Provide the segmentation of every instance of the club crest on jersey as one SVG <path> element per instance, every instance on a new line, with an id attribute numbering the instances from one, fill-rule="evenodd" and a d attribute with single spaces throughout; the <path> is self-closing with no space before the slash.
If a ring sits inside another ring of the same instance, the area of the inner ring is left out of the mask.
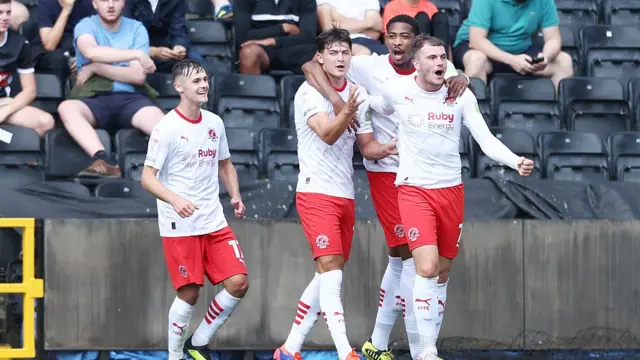
<path id="1" fill-rule="evenodd" d="M 425 118 L 420 114 L 409 114 L 407 117 L 408 124 L 413 127 L 418 128 L 422 127 L 423 126 L 425 122 Z"/>
<path id="2" fill-rule="evenodd" d="M 457 102 L 455 97 L 451 97 L 447 96 L 444 100 L 444 104 L 448 106 L 448 107 L 452 107 L 452 106 L 456 105 Z"/>
<path id="3" fill-rule="evenodd" d="M 208 131 L 209 139 L 212 141 L 216 141 L 218 137 L 215 131 L 215 129 L 211 128 L 210 127 Z"/>

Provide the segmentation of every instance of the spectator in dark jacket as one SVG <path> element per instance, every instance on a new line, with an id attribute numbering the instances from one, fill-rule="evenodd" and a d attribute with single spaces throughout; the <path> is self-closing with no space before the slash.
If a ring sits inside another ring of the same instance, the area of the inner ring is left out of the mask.
<path id="1" fill-rule="evenodd" d="M 279 70 L 290 70 L 301 74 L 301 66 L 306 62 L 312 59 L 316 52 L 315 38 L 317 33 L 317 13 L 315 0 L 268 0 L 235 0 L 234 5 L 234 21 L 235 33 L 239 48 L 240 72 L 250 74 L 260 74 L 268 69 Z"/>
<path id="2" fill-rule="evenodd" d="M 154 61 L 159 72 L 170 72 L 175 62 L 188 58 L 204 64 L 204 60 L 200 54 L 191 48 L 185 18 L 185 7 L 184 0 L 126 0 L 124 16 L 140 21 L 146 28 L 149 34 L 150 42 L 150 55 Z"/>

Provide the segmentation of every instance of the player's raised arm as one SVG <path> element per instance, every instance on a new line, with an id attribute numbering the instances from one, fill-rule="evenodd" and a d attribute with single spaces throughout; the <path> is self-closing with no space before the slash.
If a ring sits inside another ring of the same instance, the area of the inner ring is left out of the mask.
<path id="1" fill-rule="evenodd" d="M 356 86 L 351 86 L 349 98 L 347 104 L 341 112 L 336 115 L 335 119 L 331 120 L 326 112 L 318 112 L 308 118 L 307 122 L 310 128 L 326 143 L 332 146 L 347 129 L 351 122 L 352 117 L 355 115 L 360 105 L 365 100 L 363 99 L 359 100 L 356 88 Z M 304 110 L 305 113 L 310 110 Z"/>
<path id="2" fill-rule="evenodd" d="M 468 90 L 460 99 L 463 103 L 463 123 L 470 131 L 472 135 L 485 154 L 492 159 L 498 162 L 506 165 L 518 171 L 523 176 L 528 176 L 533 169 L 533 161 L 516 155 L 491 133 L 481 113 L 477 104 L 477 98 Z"/>
<path id="3" fill-rule="evenodd" d="M 244 216 L 246 208 L 242 201 L 236 169 L 231 160 L 225 131 L 223 131 L 220 137 L 219 154 L 219 177 L 224 184 L 231 198 L 231 203 L 234 208 L 235 216 L 241 218 Z"/>

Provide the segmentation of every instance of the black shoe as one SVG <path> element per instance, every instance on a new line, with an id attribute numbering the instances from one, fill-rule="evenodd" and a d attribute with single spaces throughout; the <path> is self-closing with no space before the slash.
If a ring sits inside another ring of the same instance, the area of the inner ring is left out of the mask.
<path id="1" fill-rule="evenodd" d="M 192 336 L 187 339 L 187 340 L 184 346 L 184 350 L 195 360 L 212 360 L 210 355 L 210 351 L 206 345 L 202 346 L 194 346 L 192 343 Z"/>

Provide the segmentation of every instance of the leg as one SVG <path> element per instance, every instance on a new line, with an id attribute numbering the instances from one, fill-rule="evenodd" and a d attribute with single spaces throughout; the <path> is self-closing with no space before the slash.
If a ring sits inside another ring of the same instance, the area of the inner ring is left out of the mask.
<path id="1" fill-rule="evenodd" d="M 412 305 L 420 337 L 419 356 L 437 356 L 436 344 L 437 336 L 437 309 L 436 298 L 439 263 L 436 215 L 433 206 L 424 189 L 408 186 L 400 186 L 398 199 L 400 212 L 411 251 L 415 262 L 416 272 L 413 288 L 413 304 L 406 303 L 407 308 Z"/>
<path id="2" fill-rule="evenodd" d="M 358 44 L 353 44 L 352 48 L 352 52 L 354 56 L 367 56 L 371 55 L 371 52 L 366 46 Z"/>
<path id="3" fill-rule="evenodd" d="M 557 57 L 553 61 L 549 63 L 545 69 L 535 74 L 539 76 L 550 77 L 554 84 L 557 91 L 559 83 L 562 79 L 569 78 L 573 76 L 573 64 L 571 58 L 568 54 L 564 52 L 560 52 Z"/>
<path id="4" fill-rule="evenodd" d="M 214 15 L 216 19 L 225 19 L 232 18 L 233 16 L 233 12 L 232 7 L 228 0 L 211 0 L 212 3 L 214 7 Z"/>
<path id="5" fill-rule="evenodd" d="M 141 131 L 147 135 L 150 135 L 157 123 L 164 117 L 165 113 L 148 99 L 149 104 L 142 107 L 137 110 L 131 118 L 131 126 Z"/>
<path id="6" fill-rule="evenodd" d="M 6 123 L 19 126 L 34 129 L 42 138 L 46 132 L 54 128 L 55 125 L 53 117 L 49 114 L 37 108 L 31 106 L 27 106 L 8 117 Z"/>
<path id="7" fill-rule="evenodd" d="M 17 31 L 23 23 L 27 21 L 29 17 L 29 11 L 27 7 L 21 3 L 17 1 L 11 1 L 11 28 Z"/>
<path id="8" fill-rule="evenodd" d="M 271 60 L 273 57 L 269 56 L 264 48 L 258 45 L 253 44 L 240 48 L 239 54 L 240 64 L 240 73 L 247 74 L 261 74 L 264 70 L 268 69 L 271 64 Z M 274 48 L 272 52 L 276 52 Z"/>
<path id="9" fill-rule="evenodd" d="M 477 50 L 471 49 L 465 52 L 462 58 L 465 73 L 470 77 L 475 77 L 480 78 L 483 82 L 487 83 L 487 76 L 493 71 L 491 63 L 485 54 Z"/>
<path id="10" fill-rule="evenodd" d="M 320 275 L 317 271 L 313 278 L 304 291 L 298 303 L 296 315 L 294 321 L 287 339 L 282 347 L 276 350 L 273 357 L 277 360 L 282 360 L 298 356 L 306 338 L 316 322 L 320 311 L 319 295 L 320 291 Z"/>
<path id="11" fill-rule="evenodd" d="M 200 288 L 204 283 L 204 272 L 202 250 L 202 238 L 198 236 L 163 238 L 163 245 L 168 271 L 174 287 L 177 291 L 177 295 L 169 311 L 168 322 L 169 333 L 168 342 L 169 360 L 179 360 L 184 358 L 184 346 L 187 336 L 188 328 L 194 306 L 197 302 Z"/>

